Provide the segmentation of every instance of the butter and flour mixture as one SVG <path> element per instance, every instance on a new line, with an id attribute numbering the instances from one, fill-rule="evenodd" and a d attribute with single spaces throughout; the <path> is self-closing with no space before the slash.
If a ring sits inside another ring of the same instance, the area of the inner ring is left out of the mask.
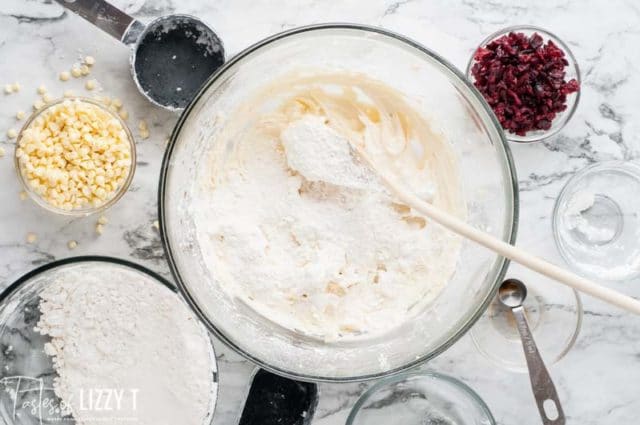
<path id="1" fill-rule="evenodd" d="M 378 336 L 408 321 L 438 295 L 454 272 L 461 244 L 460 239 L 394 198 L 372 170 L 357 157 L 355 146 L 418 195 L 444 210 L 463 218 L 465 214 L 455 151 L 412 103 L 388 86 L 363 76 L 345 73 L 320 73 L 312 75 L 289 75 L 273 83 L 226 117 L 223 130 L 217 134 L 207 166 L 200 171 L 194 221 L 204 260 L 219 285 L 270 320 L 304 334 L 329 340 Z"/>
<path id="2" fill-rule="evenodd" d="M 52 357 L 55 372 L 54 393 L 61 399 L 63 414 L 71 414 L 77 425 L 102 423 L 109 424 L 166 425 L 203 425 L 210 421 L 216 394 L 213 374 L 216 370 L 211 343 L 203 327 L 177 295 L 145 274 L 121 266 L 106 264 L 84 263 L 59 272 L 59 276 L 42 291 L 39 307 L 41 315 L 35 331 L 52 338 L 45 346 L 45 352 Z"/>

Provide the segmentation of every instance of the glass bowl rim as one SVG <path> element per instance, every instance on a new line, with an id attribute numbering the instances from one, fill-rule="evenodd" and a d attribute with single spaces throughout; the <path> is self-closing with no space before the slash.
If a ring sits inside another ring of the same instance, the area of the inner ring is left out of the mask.
<path id="1" fill-rule="evenodd" d="M 495 280 L 486 297 L 466 319 L 464 323 L 450 335 L 447 341 L 437 348 L 393 369 L 387 371 L 355 376 L 319 376 L 315 374 L 296 373 L 274 366 L 244 350 L 235 343 L 212 322 L 200 307 L 181 275 L 167 231 L 167 222 L 165 209 L 166 191 L 173 154 L 181 130 L 198 102 L 208 91 L 211 86 L 232 67 L 246 57 L 282 39 L 313 31 L 344 30 L 366 34 L 371 33 L 384 36 L 394 41 L 402 43 L 403 47 L 416 50 L 430 58 L 458 79 L 459 83 L 467 87 L 469 94 L 475 98 L 487 114 L 488 120 L 485 124 L 494 126 L 499 136 L 500 154 L 504 169 L 510 178 L 504 181 L 506 190 L 511 192 L 507 213 L 511 214 L 505 222 L 508 243 L 515 244 L 519 219 L 519 200 L 518 181 L 512 154 L 501 126 L 480 92 L 474 87 L 458 69 L 438 54 L 409 38 L 394 32 L 375 26 L 352 23 L 321 23 L 298 27 L 278 33 L 258 41 L 235 55 L 210 76 L 181 114 L 172 132 L 163 157 L 158 184 L 158 212 L 160 236 L 170 269 L 179 290 L 187 302 L 205 325 L 217 338 L 241 356 L 262 368 L 270 372 L 293 379 L 314 382 L 355 382 L 375 379 L 405 371 L 434 358 L 449 348 L 463 336 L 481 316 L 497 292 L 499 285 L 507 271 L 509 261 L 503 257 L 497 257 L 494 268 Z"/>
<path id="2" fill-rule="evenodd" d="M 470 83 L 472 80 L 471 69 L 475 61 L 474 57 L 477 50 L 500 36 L 505 35 L 511 32 L 522 31 L 531 31 L 540 33 L 558 45 L 564 52 L 569 63 L 568 66 L 574 69 L 579 86 L 579 90 L 575 93 L 575 97 L 568 111 L 563 111 L 565 114 L 563 121 L 556 129 L 545 131 L 534 137 L 520 136 L 504 131 L 506 139 L 510 142 L 524 144 L 540 142 L 558 134 L 565 127 L 575 114 L 581 97 L 582 87 L 582 78 L 580 68 L 576 59 L 573 53 L 567 44 L 560 38 L 552 32 L 543 28 L 532 25 L 512 25 L 496 31 L 485 37 L 473 51 L 467 64 L 465 75 Z M 492 115 L 493 110 L 490 108 Z M 500 125 L 501 130 L 503 125 Z"/>
<path id="3" fill-rule="evenodd" d="M 39 266 L 25 273 L 20 276 L 8 286 L 4 290 L 0 291 L 0 303 L 8 299 L 22 287 L 26 283 L 37 276 L 54 269 L 71 265 L 94 262 L 119 265 L 143 273 L 158 283 L 164 286 L 177 296 L 180 297 L 181 293 L 177 289 L 170 281 L 159 274 L 144 266 L 134 262 L 120 258 L 100 255 L 81 255 L 55 260 Z M 210 419 L 207 423 L 212 425 L 220 396 L 219 391 L 220 386 L 219 379 L 219 369 L 214 342 L 207 326 L 204 326 L 212 352 L 215 369 L 213 376 L 214 390 L 212 394 L 214 398 L 213 402 L 211 406 L 212 410 Z M 0 322 L 0 330 L 4 329 L 4 324 Z"/>
<path id="4" fill-rule="evenodd" d="M 581 179 L 590 173 L 602 171 L 624 169 L 628 172 L 634 172 L 640 179 L 640 163 L 635 161 L 615 160 L 609 160 L 590 164 L 576 171 L 566 182 L 558 194 L 554 205 L 551 217 L 553 238 L 557 249 L 566 264 L 574 266 L 575 262 L 570 259 L 565 247 L 561 240 L 559 229 L 560 204 L 565 198 L 569 190 Z M 588 273 L 580 269 L 580 272 L 592 278 L 598 279 L 609 283 L 622 282 L 636 278 L 640 275 L 640 271 L 621 279 L 607 279 L 592 273 Z"/>
<path id="5" fill-rule="evenodd" d="M 492 425 L 496 425 L 495 419 L 488 406 L 478 393 L 468 385 L 460 380 L 451 376 L 437 372 L 431 371 L 415 371 L 400 373 L 380 380 L 365 391 L 357 400 L 351 409 L 346 421 L 346 425 L 353 425 L 358 414 L 366 402 L 376 393 L 384 387 L 414 378 L 428 379 L 436 381 L 444 381 L 469 396 L 469 400 L 472 400 L 486 416 Z"/>
<path id="6" fill-rule="evenodd" d="M 35 111 L 29 116 L 19 132 L 14 149 L 14 167 L 18 178 L 22 185 L 24 190 L 35 203 L 46 210 L 60 215 L 74 217 L 86 217 L 106 210 L 117 203 L 124 195 L 128 190 L 132 182 L 136 169 L 137 156 L 135 139 L 127 123 L 116 113 L 110 110 L 98 100 L 82 96 L 73 96 L 58 99 Z M 29 186 L 22 174 L 17 153 L 19 147 L 19 143 L 25 130 L 27 130 L 34 120 L 41 116 L 46 111 L 53 107 L 61 104 L 67 101 L 73 101 L 75 100 L 91 104 L 104 112 L 117 119 L 125 131 L 131 151 L 131 162 L 128 174 L 122 185 L 107 202 L 97 207 L 92 207 L 73 210 L 65 210 L 49 204 Z"/>

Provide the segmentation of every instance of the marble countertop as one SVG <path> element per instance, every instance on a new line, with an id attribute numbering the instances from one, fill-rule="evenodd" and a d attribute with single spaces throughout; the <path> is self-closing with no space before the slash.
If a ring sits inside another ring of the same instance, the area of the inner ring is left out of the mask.
<path id="1" fill-rule="evenodd" d="M 54 259 L 86 254 L 112 255 L 129 259 L 170 277 L 159 235 L 154 228 L 158 176 L 165 142 L 178 116 L 149 105 L 137 91 L 128 71 L 128 49 L 50 0 L 3 0 L 0 15 L 0 84 L 20 82 L 23 90 L 13 95 L 0 94 L 0 144 L 8 153 L 0 162 L 0 290 L 31 269 Z M 229 56 L 268 35 L 303 24 L 335 21 L 367 23 L 400 32 L 437 51 L 463 70 L 470 52 L 487 34 L 506 26 L 524 23 L 538 25 L 558 34 L 569 44 L 581 65 L 584 81 L 581 101 L 576 115 L 561 134 L 541 144 L 511 145 L 519 176 L 521 203 L 518 245 L 562 265 L 551 234 L 551 214 L 554 201 L 567 178 L 590 163 L 614 159 L 635 159 L 640 146 L 640 57 L 636 52 L 640 41 L 640 8 L 635 1 L 553 1 L 467 0 L 452 2 L 445 0 L 279 0 L 119 0 L 113 2 L 144 22 L 167 13 L 181 12 L 199 16 L 214 27 L 224 40 Z M 131 189 L 107 214 L 109 221 L 102 236 L 95 235 L 95 217 L 72 219 L 51 216 L 29 201 L 21 201 L 12 159 L 13 141 L 5 137 L 6 129 L 21 127 L 15 119 L 16 110 L 30 111 L 38 85 L 43 84 L 55 95 L 69 88 L 81 93 L 83 81 L 60 82 L 56 76 L 88 53 L 97 60 L 92 74 L 107 95 L 123 99 L 135 133 L 139 119 L 149 122 L 151 138 L 138 141 L 138 167 Z M 636 424 L 640 405 L 640 319 L 583 296 L 585 313 L 582 331 L 572 352 L 551 368 L 570 425 Z M 444 354 L 423 367 L 456 376 L 474 388 L 485 400 L 500 424 L 534 425 L 540 423 L 526 375 L 500 370 L 478 353 L 468 335 Z M 221 371 L 221 390 L 215 424 L 235 424 L 254 366 L 218 343 L 217 347 Z M 320 384 L 321 399 L 313 424 L 342 425 L 354 401 L 371 383 L 334 385 Z M 640 296 L 640 280 L 610 285 L 633 296 Z M 514 266 L 509 274 L 526 279 L 542 279 Z M 38 235 L 35 244 L 25 242 L 29 231 Z M 78 240 L 78 247 L 72 251 L 67 247 L 68 240 Z"/>

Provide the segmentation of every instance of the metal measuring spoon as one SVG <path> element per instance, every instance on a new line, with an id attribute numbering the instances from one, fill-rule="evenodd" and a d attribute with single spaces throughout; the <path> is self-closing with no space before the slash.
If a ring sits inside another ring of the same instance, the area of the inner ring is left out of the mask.
<path id="1" fill-rule="evenodd" d="M 224 63 L 225 57 L 222 41 L 211 28 L 195 17 L 188 15 L 169 15 L 158 18 L 146 25 L 135 19 L 104 0 L 55 0 L 60 4 L 132 48 L 130 64 L 133 78 L 139 90 L 148 100 L 157 105 L 173 111 L 182 110 L 192 99 L 202 84 Z"/>
<path id="2" fill-rule="evenodd" d="M 527 322 L 523 304 L 527 294 L 527 289 L 523 282 L 516 279 L 507 279 L 499 287 L 498 300 L 505 306 L 510 308 L 515 318 L 518 330 L 521 337 L 533 392 L 544 425 L 565 425 L 565 417 L 553 382 L 538 350 Z"/>

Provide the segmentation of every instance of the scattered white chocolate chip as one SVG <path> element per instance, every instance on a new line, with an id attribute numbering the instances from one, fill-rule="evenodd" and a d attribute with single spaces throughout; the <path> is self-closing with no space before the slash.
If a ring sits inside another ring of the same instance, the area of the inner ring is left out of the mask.
<path id="1" fill-rule="evenodd" d="M 21 84 L 18 82 L 14 82 L 12 86 L 13 92 L 19 92 L 21 89 Z"/>
<path id="2" fill-rule="evenodd" d="M 74 97 L 74 95 L 73 91 L 69 90 L 65 90 L 67 91 L 64 91 L 63 96 L 66 98 Z"/>
<path id="3" fill-rule="evenodd" d="M 23 191 L 20 192 L 19 195 L 21 201 L 25 201 L 28 197 L 28 196 L 27 192 L 23 190 Z"/>
<path id="4" fill-rule="evenodd" d="M 95 228 L 95 231 L 97 235 L 102 235 L 104 231 L 104 226 L 101 224 L 97 224 Z"/>
<path id="5" fill-rule="evenodd" d="M 95 58 L 92 56 L 89 55 L 84 58 L 84 63 L 89 66 L 93 66 L 95 63 Z"/>
<path id="6" fill-rule="evenodd" d="M 16 130 L 12 128 L 7 131 L 7 137 L 11 139 L 12 139 L 16 138 L 18 134 Z"/>
<path id="7" fill-rule="evenodd" d="M 148 126 L 145 120 L 141 120 L 139 123 L 138 127 L 140 131 L 143 131 L 148 129 Z"/>
<path id="8" fill-rule="evenodd" d="M 94 80 L 87 80 L 85 84 L 85 88 L 88 90 L 94 90 L 96 87 L 96 81 Z"/>
<path id="9" fill-rule="evenodd" d="M 114 98 L 112 102 L 112 106 L 113 106 L 118 109 L 120 109 L 122 106 L 123 105 L 121 100 L 118 98 Z"/>
<path id="10" fill-rule="evenodd" d="M 16 113 L 16 119 L 18 120 L 22 120 L 25 116 L 25 112 L 21 110 L 18 110 Z"/>
<path id="11" fill-rule="evenodd" d="M 105 225 L 108 223 L 108 218 L 103 215 L 99 217 L 96 224 Z"/>
<path id="12" fill-rule="evenodd" d="M 40 99 L 39 99 L 35 101 L 33 105 L 33 109 L 36 111 L 44 107 L 45 105 L 45 103 Z"/>
<path id="13" fill-rule="evenodd" d="M 128 111 L 127 111 L 123 109 L 119 111 L 119 115 L 123 120 L 127 120 L 129 116 Z"/>
<path id="14" fill-rule="evenodd" d="M 139 134 L 141 139 L 148 139 L 150 136 L 150 134 L 148 130 L 143 130 L 139 132 Z"/>
<path id="15" fill-rule="evenodd" d="M 160 224 L 159 226 L 159 221 L 157 220 L 155 220 L 152 225 L 152 226 L 155 230 L 159 230 Z"/>
<path id="16" fill-rule="evenodd" d="M 71 250 L 75 249 L 76 248 L 78 244 L 77 241 L 73 240 L 70 240 L 67 244 L 68 248 Z"/>
<path id="17" fill-rule="evenodd" d="M 64 82 L 69 80 L 71 77 L 70 72 L 68 71 L 62 71 L 59 75 L 59 79 Z"/>
<path id="18" fill-rule="evenodd" d="M 89 75 L 90 71 L 89 67 L 86 65 L 81 65 L 80 69 L 81 75 L 85 76 L 88 75 Z"/>
<path id="19" fill-rule="evenodd" d="M 53 101 L 53 97 L 48 93 L 44 93 L 43 97 L 42 95 L 42 100 L 46 103 L 51 103 Z"/>
<path id="20" fill-rule="evenodd" d="M 13 85 L 11 84 L 6 84 L 4 88 L 4 90 L 5 94 L 9 94 L 13 93 Z"/>
<path id="21" fill-rule="evenodd" d="M 31 232 L 27 234 L 26 239 L 27 243 L 32 244 L 36 242 L 37 240 L 37 236 L 35 233 Z"/>
<path id="22" fill-rule="evenodd" d="M 0 147 L 0 158 L 4 157 L 5 155 L 5 149 L 2 147 Z"/>
<path id="23" fill-rule="evenodd" d="M 82 73 L 80 68 L 74 66 L 71 70 L 71 74 L 74 78 L 78 78 L 82 76 Z"/>
<path id="24" fill-rule="evenodd" d="M 44 85 L 40 85 L 37 89 L 37 93 L 41 95 L 44 95 L 47 91 L 46 87 Z"/>

